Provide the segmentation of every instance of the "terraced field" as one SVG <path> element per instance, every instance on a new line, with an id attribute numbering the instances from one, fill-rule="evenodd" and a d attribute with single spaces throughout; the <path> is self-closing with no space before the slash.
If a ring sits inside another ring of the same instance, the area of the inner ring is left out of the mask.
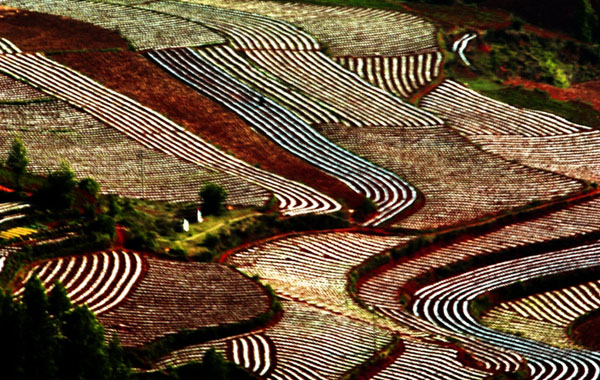
<path id="1" fill-rule="evenodd" d="M 114 332 L 118 333 L 123 345 L 128 347 L 139 346 L 186 328 L 210 327 L 222 323 L 230 323 L 247 320 L 269 309 L 269 296 L 260 286 L 231 269 L 217 264 L 203 263 L 188 263 L 165 260 L 126 251 L 117 252 L 113 251 L 54 259 L 33 266 L 24 278 L 23 283 L 32 275 L 37 275 L 49 290 L 56 280 L 63 283 L 71 300 L 76 304 L 85 304 L 98 315 L 99 320 L 105 327 L 109 336 Z M 21 295 L 22 285 L 16 285 L 15 295 Z"/>
<path id="2" fill-rule="evenodd" d="M 600 179 L 600 172 L 598 152 L 595 148 L 600 138 L 600 132 L 589 127 L 575 124 L 564 119 L 544 112 L 519 109 L 485 97 L 455 82 L 447 80 L 421 101 L 422 107 L 435 113 L 448 122 L 451 127 L 485 150 L 498 155 L 508 160 L 513 160 L 532 167 L 540 168 L 595 182 Z"/>
<path id="3" fill-rule="evenodd" d="M 567 334 L 568 326 L 579 317 L 590 311 L 600 308 L 599 299 L 600 290 L 598 280 L 562 289 L 532 295 L 515 301 L 503 302 L 485 314 L 481 321 L 483 325 L 498 330 L 522 336 L 529 339 L 540 341 L 549 345 L 570 349 L 576 348 L 580 349 Z"/>
<path id="4" fill-rule="evenodd" d="M 270 196 L 268 192 L 252 183 L 227 174 L 210 170 L 176 158 L 147 147 L 85 113 L 62 101 L 54 100 L 45 102 L 14 105 L 0 105 L 0 116 L 5 123 L 0 131 L 0 149 L 8 152 L 14 136 L 19 136 L 27 148 L 30 161 L 29 168 L 32 173 L 43 175 L 59 166 L 61 160 L 68 161 L 78 178 L 90 176 L 96 179 L 102 186 L 102 192 L 118 194 L 122 196 L 179 202 L 184 201 L 194 201 L 198 199 L 198 189 L 205 183 L 218 183 L 228 191 L 228 203 L 234 205 L 264 205 Z M 26 86 L 18 93 L 24 96 L 31 92 L 32 87 Z M 23 83 L 3 77 L 5 81 L 11 83 L 15 87 Z"/>

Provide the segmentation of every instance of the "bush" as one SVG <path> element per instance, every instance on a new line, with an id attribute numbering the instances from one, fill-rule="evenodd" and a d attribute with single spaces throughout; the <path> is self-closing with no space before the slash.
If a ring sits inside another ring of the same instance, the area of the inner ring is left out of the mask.
<path id="1" fill-rule="evenodd" d="M 71 208 L 75 199 L 75 190 L 76 186 L 75 175 L 67 162 L 61 162 L 59 169 L 49 174 L 42 186 L 35 195 L 34 200 L 43 207 L 48 209 L 57 210 L 63 210 Z"/>
<path id="2" fill-rule="evenodd" d="M 78 186 L 80 189 L 86 192 L 91 195 L 96 200 L 100 189 L 100 186 L 97 181 L 96 181 L 92 178 L 88 177 L 83 179 L 79 181 Z"/>

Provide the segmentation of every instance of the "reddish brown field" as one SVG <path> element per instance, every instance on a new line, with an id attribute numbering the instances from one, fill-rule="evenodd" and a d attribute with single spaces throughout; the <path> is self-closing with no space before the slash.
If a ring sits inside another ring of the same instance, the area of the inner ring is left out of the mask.
<path id="1" fill-rule="evenodd" d="M 545 84 L 519 78 L 512 78 L 504 83 L 506 84 L 516 86 L 520 85 L 528 89 L 534 89 L 536 88 L 547 92 L 554 99 L 562 101 L 578 101 L 589 104 L 595 109 L 600 112 L 600 81 L 592 81 L 575 84 L 566 89 L 558 88 L 548 84 Z"/>
<path id="2" fill-rule="evenodd" d="M 52 58 L 85 74 L 110 88 L 130 97 L 151 108 L 165 115 L 172 120 L 250 164 L 257 164 L 264 169 L 306 184 L 337 199 L 342 198 L 352 209 L 359 204 L 361 197 L 340 181 L 328 175 L 298 158 L 288 153 L 267 138 L 257 133 L 241 119 L 223 107 L 176 80 L 143 57 L 131 51 L 103 52 L 74 53 L 55 55 Z"/>
<path id="3" fill-rule="evenodd" d="M 8 39 L 14 43 L 22 50 L 27 52 L 40 51 L 46 52 L 51 51 L 58 51 L 88 49 L 127 48 L 127 43 L 117 34 L 90 24 L 62 17 L 4 7 L 0 7 L 0 36 Z"/>

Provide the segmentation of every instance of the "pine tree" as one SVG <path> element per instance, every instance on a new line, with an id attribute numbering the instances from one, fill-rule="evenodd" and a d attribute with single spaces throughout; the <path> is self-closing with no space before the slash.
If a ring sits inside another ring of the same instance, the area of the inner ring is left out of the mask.
<path id="1" fill-rule="evenodd" d="M 25 361 L 24 365 L 25 379 L 56 379 L 56 375 L 57 371 L 55 362 L 58 342 L 59 332 L 56 325 L 53 322 L 48 312 L 49 304 L 45 290 L 41 281 L 35 275 L 26 283 L 23 299 L 24 314 L 23 319 L 24 324 L 22 332 L 28 334 L 24 342 L 24 357 Z"/>
<path id="2" fill-rule="evenodd" d="M 28 164 L 27 152 L 22 140 L 18 137 L 15 137 L 10 151 L 6 163 L 7 167 L 11 170 L 13 177 L 16 189 L 19 190 L 21 189 L 21 180 L 22 176 L 26 173 L 26 168 Z"/>
<path id="3" fill-rule="evenodd" d="M 60 379 L 69 380 L 77 380 L 81 379 L 92 380 L 105 380 L 110 372 L 107 350 L 104 340 L 104 330 L 92 312 L 85 306 L 77 306 L 64 315 L 64 324 L 62 332 L 64 337 L 60 373 Z"/>

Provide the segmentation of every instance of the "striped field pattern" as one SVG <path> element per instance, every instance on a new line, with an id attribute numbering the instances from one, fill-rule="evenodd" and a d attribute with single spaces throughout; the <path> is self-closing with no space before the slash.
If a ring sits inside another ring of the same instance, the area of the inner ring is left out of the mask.
<path id="1" fill-rule="evenodd" d="M 256 168 L 220 151 L 196 136 L 157 113 L 128 98 L 121 95 L 39 54 L 0 55 L 0 70 L 28 80 L 48 92 L 77 106 L 143 145 L 177 157 L 195 164 L 240 177 L 273 192 L 280 202 L 279 206 L 285 214 L 292 215 L 311 213 L 333 212 L 341 208 L 338 202 L 306 186 Z"/>
<path id="2" fill-rule="evenodd" d="M 383 90 L 391 92 L 402 97 L 407 98 L 411 95 L 437 78 L 441 72 L 442 54 L 438 52 L 415 55 L 410 55 L 390 57 L 373 56 L 371 57 L 335 57 L 334 60 L 347 69 L 358 74 L 362 78 Z"/>
<path id="3" fill-rule="evenodd" d="M 37 265 L 30 269 L 21 284 L 16 286 L 14 294 L 18 296 L 23 292 L 23 285 L 33 275 L 38 276 L 48 291 L 52 289 L 55 281 L 59 281 L 65 286 L 67 293 L 73 303 L 79 305 L 86 304 L 95 313 L 100 315 L 115 307 L 124 300 L 137 282 L 141 279 L 144 262 L 143 256 L 133 252 L 119 251 L 110 251 L 81 256 L 75 256 L 53 259 Z"/>

